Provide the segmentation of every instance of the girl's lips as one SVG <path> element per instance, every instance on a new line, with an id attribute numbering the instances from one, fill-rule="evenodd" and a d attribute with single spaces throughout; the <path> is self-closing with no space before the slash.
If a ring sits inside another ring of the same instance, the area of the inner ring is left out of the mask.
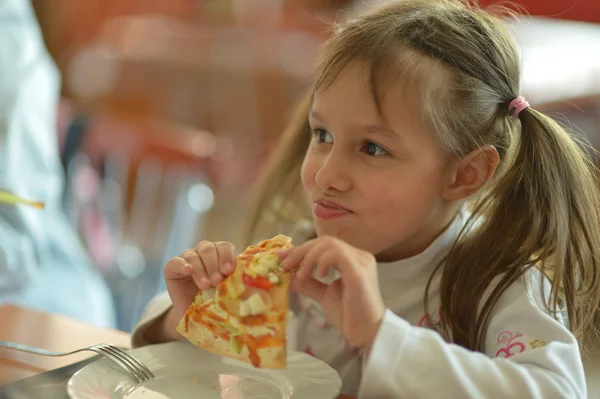
<path id="1" fill-rule="evenodd" d="M 314 202 L 313 211 L 315 218 L 323 220 L 327 220 L 335 218 L 339 218 L 347 215 L 353 212 L 344 208 L 333 202 L 325 200 L 319 200 Z"/>

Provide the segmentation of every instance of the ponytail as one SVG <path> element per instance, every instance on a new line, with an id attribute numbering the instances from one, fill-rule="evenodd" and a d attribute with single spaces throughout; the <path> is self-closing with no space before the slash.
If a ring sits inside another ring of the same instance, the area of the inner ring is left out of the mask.
<path id="1" fill-rule="evenodd" d="M 544 292 L 544 282 L 541 278 L 541 288 L 544 298 L 549 298 L 545 305 L 550 314 L 555 315 L 566 305 L 570 329 L 583 344 L 588 343 L 596 331 L 593 322 L 600 304 L 599 270 L 600 228 L 599 209 L 600 193 L 597 169 L 580 145 L 584 140 L 577 140 L 556 122 L 529 107 L 519 115 L 521 127 L 517 146 L 507 169 L 489 191 L 477 202 L 472 216 L 456 244 L 446 259 L 441 286 L 441 303 L 442 325 L 455 343 L 474 350 L 481 350 L 493 307 L 506 289 L 532 267 L 538 268 L 551 282 L 550 296 Z M 477 265 L 479 270 L 476 274 L 467 265 Z M 483 216 L 485 223 L 474 225 Z"/>

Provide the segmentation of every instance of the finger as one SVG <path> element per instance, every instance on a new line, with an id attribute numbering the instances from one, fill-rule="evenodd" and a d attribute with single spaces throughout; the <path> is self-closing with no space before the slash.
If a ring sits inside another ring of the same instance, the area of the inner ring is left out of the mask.
<path id="1" fill-rule="evenodd" d="M 197 251 L 190 249 L 183 252 L 180 256 L 182 258 L 193 267 L 192 277 L 199 289 L 204 290 L 209 288 L 211 284 L 209 277 L 206 272 L 204 265 Z"/>
<path id="2" fill-rule="evenodd" d="M 201 260 L 198 254 L 195 250 L 191 249 L 188 249 L 181 253 L 180 258 L 183 258 L 184 260 L 195 268 L 203 268 L 203 265 Z"/>
<path id="3" fill-rule="evenodd" d="M 344 261 L 340 259 L 340 255 L 338 251 L 333 250 L 329 249 L 321 253 L 321 256 L 317 259 L 316 264 L 317 269 L 316 273 L 317 277 L 321 278 L 325 278 L 329 273 L 332 268 L 342 269 L 336 266 Z"/>
<path id="4" fill-rule="evenodd" d="M 220 272 L 218 255 L 216 246 L 213 242 L 203 241 L 196 246 L 196 251 L 199 255 L 202 262 L 207 276 L 210 281 L 211 285 L 215 286 L 222 281 L 223 277 Z"/>
<path id="5" fill-rule="evenodd" d="M 312 247 L 316 244 L 316 240 L 311 240 L 297 247 L 292 248 L 283 261 L 282 260 L 281 267 L 284 269 L 288 270 L 296 268 L 299 264 L 301 260 L 305 257 L 306 253 L 311 250 Z"/>
<path id="6" fill-rule="evenodd" d="M 334 245 L 330 242 L 324 242 L 325 250 L 320 251 L 320 256 L 316 261 L 316 275 L 320 278 L 326 277 L 334 267 L 345 279 L 353 279 L 361 273 L 357 268 L 357 262 L 358 256 L 347 251 L 344 245 Z"/>
<path id="7" fill-rule="evenodd" d="M 320 257 L 323 250 L 323 246 L 318 244 L 313 245 L 300 262 L 300 263 L 296 272 L 296 278 L 301 279 L 307 279 L 311 277 L 313 273 L 313 271 L 317 265 L 317 261 Z"/>
<path id="8" fill-rule="evenodd" d="M 193 266 L 189 264 L 186 260 L 181 257 L 174 257 L 169 260 L 165 266 L 163 273 L 165 280 L 174 280 L 178 279 L 189 278 L 193 271 Z"/>
<path id="9" fill-rule="evenodd" d="M 220 273 L 226 276 L 232 273 L 235 269 L 235 248 L 233 244 L 229 242 L 216 242 L 216 247 L 219 260 Z"/>
<path id="10" fill-rule="evenodd" d="M 314 279 L 310 278 L 311 279 L 302 280 L 294 279 L 291 284 L 290 288 L 294 291 L 299 293 L 320 303 L 324 296 L 327 289 L 327 285 L 318 281 Z"/>
<path id="11" fill-rule="evenodd" d="M 331 242 L 327 240 L 320 240 L 313 245 L 313 246 L 305 256 L 300 263 L 300 265 L 296 273 L 298 278 L 305 279 L 312 277 L 315 270 L 322 262 L 328 262 L 324 264 L 329 267 L 337 261 L 337 252 L 338 254 L 337 246 L 331 244 Z"/>
<path id="12" fill-rule="evenodd" d="M 287 258 L 294 248 L 285 248 L 287 249 L 280 250 L 276 252 L 276 254 L 280 260 L 281 261 L 285 260 Z"/>

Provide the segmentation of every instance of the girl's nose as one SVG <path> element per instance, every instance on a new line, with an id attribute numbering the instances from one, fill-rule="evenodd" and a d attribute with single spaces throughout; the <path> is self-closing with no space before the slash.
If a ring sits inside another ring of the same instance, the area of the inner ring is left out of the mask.
<path id="1" fill-rule="evenodd" d="M 352 186 L 350 170 L 350 162 L 338 154 L 333 151 L 331 151 L 316 175 L 316 182 L 322 190 L 326 193 L 346 192 L 350 190 Z"/>

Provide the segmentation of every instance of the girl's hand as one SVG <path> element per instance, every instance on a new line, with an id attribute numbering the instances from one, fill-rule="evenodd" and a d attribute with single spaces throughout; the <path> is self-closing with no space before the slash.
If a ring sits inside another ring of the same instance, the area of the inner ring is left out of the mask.
<path id="1" fill-rule="evenodd" d="M 180 255 L 169 260 L 164 269 L 164 276 L 169 294 L 173 304 L 174 318 L 181 319 L 199 291 L 213 287 L 222 281 L 224 277 L 232 273 L 235 269 L 235 249 L 232 243 L 226 242 L 215 242 L 202 241 L 195 248 L 186 250 Z"/>
<path id="2" fill-rule="evenodd" d="M 329 322 L 341 331 L 350 344 L 357 346 L 365 351 L 369 350 L 376 336 L 385 312 L 385 306 L 381 297 L 378 281 L 376 260 L 372 254 L 358 249 L 336 238 L 328 236 L 322 236 L 296 247 L 279 252 L 284 270 L 297 269 L 292 284 L 292 289 L 318 302 L 324 311 Z M 328 285 L 317 280 L 312 277 L 315 268 L 318 277 L 322 278 L 326 276 L 332 267 L 340 273 L 341 277 Z"/>

